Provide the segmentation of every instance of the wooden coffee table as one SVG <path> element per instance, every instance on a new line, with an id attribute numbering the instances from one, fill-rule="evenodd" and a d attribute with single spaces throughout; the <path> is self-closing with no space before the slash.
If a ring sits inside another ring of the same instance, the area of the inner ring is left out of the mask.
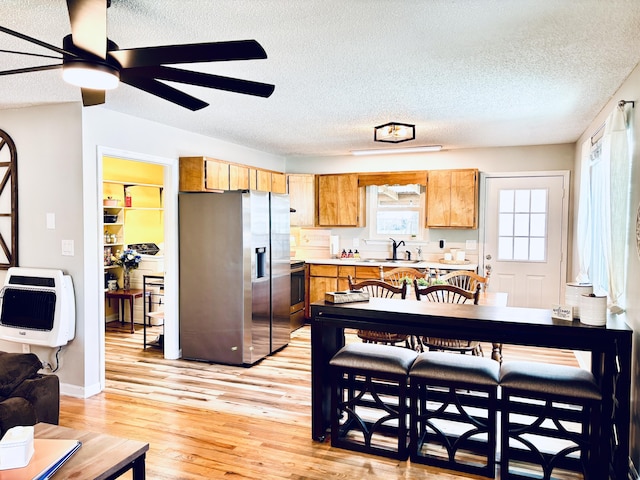
<path id="1" fill-rule="evenodd" d="M 108 480 L 117 478 L 127 471 L 132 470 L 134 480 L 145 480 L 145 456 L 150 444 L 100 433 L 77 430 L 65 427 L 43 423 L 38 423 L 35 427 L 35 438 L 62 439 L 76 439 L 82 441 L 82 446 L 54 475 L 54 479 L 76 478 L 100 480 Z"/>

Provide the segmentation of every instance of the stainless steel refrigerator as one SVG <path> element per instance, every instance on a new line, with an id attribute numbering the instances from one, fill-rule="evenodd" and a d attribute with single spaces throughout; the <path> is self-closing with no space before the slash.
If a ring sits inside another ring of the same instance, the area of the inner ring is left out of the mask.
<path id="1" fill-rule="evenodd" d="M 288 195 L 254 191 L 232 191 L 221 193 L 180 193 L 178 198 L 179 206 L 179 303 L 180 343 L 183 358 L 237 365 L 251 365 L 288 344 L 290 337 L 290 211 Z"/>

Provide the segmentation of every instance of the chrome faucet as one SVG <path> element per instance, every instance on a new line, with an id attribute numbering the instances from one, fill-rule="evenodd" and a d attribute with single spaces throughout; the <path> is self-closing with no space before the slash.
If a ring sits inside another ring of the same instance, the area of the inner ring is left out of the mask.
<path id="1" fill-rule="evenodd" d="M 399 242 L 397 242 L 392 238 L 389 239 L 392 241 L 392 260 L 398 260 L 397 255 L 397 250 L 401 245 L 405 245 L 404 239 Z"/>

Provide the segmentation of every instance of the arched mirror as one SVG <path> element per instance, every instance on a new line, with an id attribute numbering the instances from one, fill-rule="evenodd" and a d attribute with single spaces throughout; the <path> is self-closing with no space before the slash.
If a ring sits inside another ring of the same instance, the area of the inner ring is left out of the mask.
<path id="1" fill-rule="evenodd" d="M 0 269 L 7 269 L 18 264 L 18 195 L 17 172 L 17 152 L 15 144 L 9 135 L 4 131 L 0 129 Z"/>

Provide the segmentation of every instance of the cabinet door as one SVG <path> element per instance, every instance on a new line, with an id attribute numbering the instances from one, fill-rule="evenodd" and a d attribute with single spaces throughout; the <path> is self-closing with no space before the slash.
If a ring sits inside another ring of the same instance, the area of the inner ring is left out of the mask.
<path id="1" fill-rule="evenodd" d="M 257 181 L 256 190 L 270 192 L 271 190 L 271 172 L 266 171 L 257 169 L 256 173 Z"/>
<path id="2" fill-rule="evenodd" d="M 315 203 L 314 184 L 314 175 L 298 174 L 287 175 L 288 191 L 290 198 L 290 206 L 297 211 L 292 213 L 290 218 L 291 226 L 314 226 L 314 207 Z"/>
<path id="3" fill-rule="evenodd" d="M 449 170 L 442 170 L 440 171 L 429 171 L 428 177 L 427 200 L 427 227 L 449 227 L 451 204 L 451 175 Z"/>
<path id="4" fill-rule="evenodd" d="M 338 174 L 336 175 L 316 175 L 317 218 L 319 226 L 359 226 L 360 200 L 360 193 L 358 187 L 358 174 Z"/>
<path id="5" fill-rule="evenodd" d="M 286 175 L 281 173 L 271 172 L 271 192 L 276 193 L 286 193 Z"/>
<path id="6" fill-rule="evenodd" d="M 477 204 L 478 200 L 477 183 L 477 170 L 458 170 L 451 172 L 451 199 L 450 226 L 461 228 L 477 228 Z"/>
<path id="7" fill-rule="evenodd" d="M 310 286 L 309 299 L 310 303 L 324 300 L 326 292 L 332 292 L 338 290 L 338 283 L 336 277 L 310 277 Z"/>
<path id="8" fill-rule="evenodd" d="M 229 167 L 229 190 L 244 190 L 249 189 L 249 171 L 248 167 L 238 165 L 230 164 Z"/>
<path id="9" fill-rule="evenodd" d="M 208 190 L 229 190 L 229 165 L 228 163 L 211 160 L 205 160 L 205 188 Z"/>
<path id="10" fill-rule="evenodd" d="M 477 228 L 477 203 L 478 199 L 477 180 L 477 169 L 464 169 L 462 170 L 443 170 L 429 171 L 428 177 L 427 200 L 427 228 Z"/>

